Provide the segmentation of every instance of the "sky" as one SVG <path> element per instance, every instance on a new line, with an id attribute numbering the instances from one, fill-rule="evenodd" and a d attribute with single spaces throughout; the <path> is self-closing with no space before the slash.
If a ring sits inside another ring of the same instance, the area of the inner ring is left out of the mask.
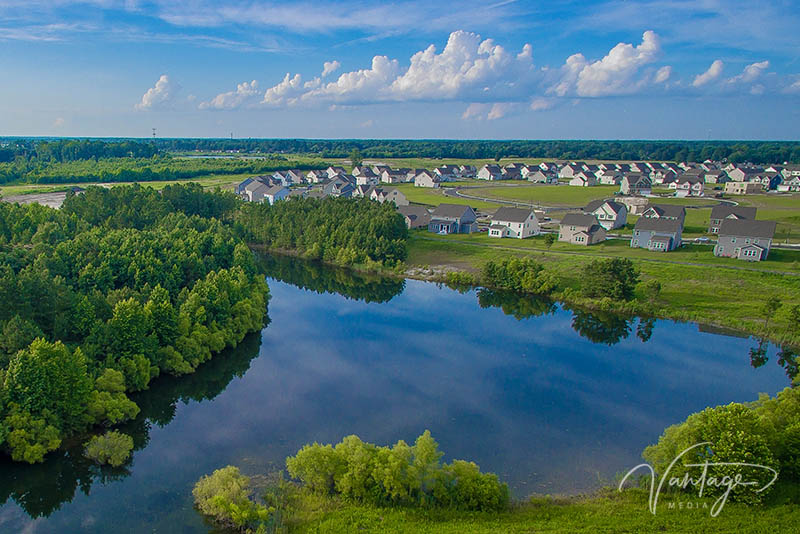
<path id="1" fill-rule="evenodd" d="M 800 139 L 800 0 L 657 0 L 533 1 L 497 0 L 446 2 L 399 0 L 392 2 L 345 1 L 189 0 L 0 0 L 0 135 L 149 137 L 155 127 L 158 137 L 230 137 L 520 139 Z"/>

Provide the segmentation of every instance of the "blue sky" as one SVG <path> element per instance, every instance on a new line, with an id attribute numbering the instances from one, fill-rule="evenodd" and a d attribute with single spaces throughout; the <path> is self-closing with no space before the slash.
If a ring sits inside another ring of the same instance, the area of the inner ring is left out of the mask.
<path id="1" fill-rule="evenodd" d="M 463 1 L 450 3 L 408 0 L 385 3 L 359 1 L 171 0 L 0 0 L 0 135 L 148 136 L 154 126 L 159 136 L 404 138 L 799 139 L 800 127 L 800 1 L 781 0 L 512 1 Z"/>

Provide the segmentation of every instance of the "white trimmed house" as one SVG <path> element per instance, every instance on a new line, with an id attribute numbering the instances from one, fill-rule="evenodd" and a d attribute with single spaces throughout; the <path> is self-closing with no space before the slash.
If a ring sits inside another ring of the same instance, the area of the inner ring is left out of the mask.
<path id="1" fill-rule="evenodd" d="M 488 233 L 489 237 L 496 237 L 501 238 L 506 237 L 522 239 L 540 234 L 538 220 L 533 210 L 509 207 L 501 207 L 495 213 L 492 218 L 492 222 Z"/>

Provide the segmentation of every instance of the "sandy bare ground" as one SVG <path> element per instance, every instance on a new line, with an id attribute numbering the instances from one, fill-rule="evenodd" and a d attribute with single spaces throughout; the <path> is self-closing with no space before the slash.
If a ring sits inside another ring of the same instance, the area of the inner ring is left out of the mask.
<path id="1" fill-rule="evenodd" d="M 61 207 L 66 197 L 67 193 L 65 192 L 56 192 L 52 193 L 44 193 L 20 195 L 5 197 L 2 198 L 3 201 L 12 203 L 27 204 L 36 203 L 57 209 Z"/>

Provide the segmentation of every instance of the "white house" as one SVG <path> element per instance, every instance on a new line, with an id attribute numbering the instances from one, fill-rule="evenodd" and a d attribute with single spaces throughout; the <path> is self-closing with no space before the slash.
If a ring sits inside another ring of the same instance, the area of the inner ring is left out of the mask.
<path id="1" fill-rule="evenodd" d="M 497 180 L 501 180 L 505 178 L 500 165 L 489 164 L 483 166 L 477 173 L 476 177 L 479 179 L 492 181 Z"/>
<path id="2" fill-rule="evenodd" d="M 286 187 L 282 185 L 274 185 L 266 190 L 264 193 L 264 200 L 268 201 L 270 205 L 274 205 L 275 202 L 282 200 L 288 197 L 290 190 Z"/>
<path id="3" fill-rule="evenodd" d="M 534 236 L 539 234 L 539 224 L 536 216 L 533 210 L 508 207 L 501 207 L 495 213 L 492 218 L 492 222 L 488 233 L 490 237 L 507 237 L 523 239 L 529 237 Z"/>
<path id="4" fill-rule="evenodd" d="M 579 186 L 583 187 L 594 186 L 598 183 L 596 175 L 590 171 L 581 171 L 574 176 L 569 182 L 569 186 Z"/>
<path id="5" fill-rule="evenodd" d="M 414 185 L 417 187 L 438 188 L 440 186 L 441 178 L 435 172 L 424 170 L 416 175 L 414 179 Z"/>

